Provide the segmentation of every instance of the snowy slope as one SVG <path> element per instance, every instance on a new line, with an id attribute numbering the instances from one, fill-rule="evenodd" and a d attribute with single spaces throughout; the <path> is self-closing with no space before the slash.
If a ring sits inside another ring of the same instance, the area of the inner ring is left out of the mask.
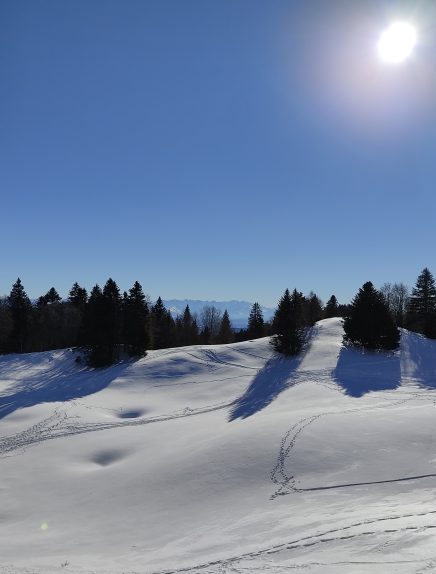
<path id="1" fill-rule="evenodd" d="M 0 573 L 5 574 L 52 574 L 56 572 L 123 574 L 178 572 L 220 574 L 262 572 L 383 573 L 436 572 L 436 357 L 436 343 L 403 331 L 400 351 L 388 354 L 365 354 L 343 347 L 341 320 L 329 318 L 315 325 L 303 356 L 295 360 L 274 357 L 267 339 L 229 345 L 153 351 L 144 359 L 93 372 L 75 363 L 72 351 L 0 357 Z"/>

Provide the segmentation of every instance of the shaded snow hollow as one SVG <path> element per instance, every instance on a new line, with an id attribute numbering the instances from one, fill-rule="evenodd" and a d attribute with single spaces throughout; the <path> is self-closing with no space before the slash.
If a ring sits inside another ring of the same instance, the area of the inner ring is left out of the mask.
<path id="1" fill-rule="evenodd" d="M 328 573 L 436 573 L 436 343 L 403 330 L 400 350 L 393 353 L 367 353 L 343 347 L 341 320 L 327 319 L 314 326 L 304 353 L 297 359 L 276 358 L 267 339 L 217 346 L 196 346 L 150 352 L 146 358 L 101 370 L 89 370 L 75 363 L 71 350 L 0 357 L 0 573 L 5 574 L 48 574 L 67 572 L 78 574 L 149 574 L 180 572 L 212 574 L 305 571 Z"/>

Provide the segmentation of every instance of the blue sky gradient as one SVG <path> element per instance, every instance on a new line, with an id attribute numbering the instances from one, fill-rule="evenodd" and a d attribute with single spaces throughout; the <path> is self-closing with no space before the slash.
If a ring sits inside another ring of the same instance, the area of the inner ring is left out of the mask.
<path id="1" fill-rule="evenodd" d="M 364 282 L 404 281 L 412 286 L 424 265 L 436 272 L 434 230 L 436 166 L 436 7 L 433 2 L 325 0 L 210 0 L 77 0 L 65 3 L 55 0 L 3 0 L 0 4 L 0 67 L 2 74 L 0 121 L 1 258 L 0 293 L 6 294 L 19 275 L 29 295 L 35 298 L 54 285 L 64 297 L 75 280 L 88 289 L 112 276 L 124 291 L 137 279 L 152 298 L 243 299 L 274 306 L 286 287 L 315 291 L 325 300 L 334 292 L 341 302 L 348 302 Z M 402 66 L 390 67 L 378 62 L 375 47 L 380 32 L 395 19 L 413 20 L 419 31 L 419 43 L 413 57 Z"/>

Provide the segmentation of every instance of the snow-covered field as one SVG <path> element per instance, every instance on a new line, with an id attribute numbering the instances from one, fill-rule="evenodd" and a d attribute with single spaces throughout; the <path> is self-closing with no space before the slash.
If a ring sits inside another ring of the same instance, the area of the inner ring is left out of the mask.
<path id="1" fill-rule="evenodd" d="M 404 331 L 399 353 L 367 354 L 342 347 L 342 326 L 338 318 L 318 322 L 301 359 L 276 359 L 266 339 L 230 345 L 151 351 L 144 360 L 121 364 L 105 370 L 91 371 L 74 362 L 75 354 L 65 351 L 0 357 L 0 573 L 7 574 L 95 573 L 100 574 L 148 574 L 178 572 L 201 574 L 318 572 L 327 573 L 436 573 L 436 343 Z"/>

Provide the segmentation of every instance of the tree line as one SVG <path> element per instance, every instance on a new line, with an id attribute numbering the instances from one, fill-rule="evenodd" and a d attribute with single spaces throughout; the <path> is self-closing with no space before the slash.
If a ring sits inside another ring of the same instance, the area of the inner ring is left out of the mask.
<path id="1" fill-rule="evenodd" d="M 331 297 L 324 310 L 324 317 L 344 316 L 344 343 L 372 350 L 393 350 L 398 348 L 400 340 L 400 328 L 404 327 L 432 339 L 436 339 L 436 289 L 434 277 L 428 268 L 424 268 L 417 279 L 415 287 L 411 291 L 402 283 L 386 283 L 378 290 L 369 280 L 361 287 L 349 306 L 340 310 L 335 296 Z M 295 289 L 291 294 L 287 289 L 280 300 L 274 316 L 272 327 L 273 333 L 271 341 L 276 351 L 290 356 L 298 354 L 303 346 L 308 327 L 314 324 L 313 317 L 307 311 L 307 301 L 302 294 Z"/>
<path id="2" fill-rule="evenodd" d="M 395 349 L 399 340 L 399 327 L 405 327 L 431 338 L 436 338 L 436 286 L 432 275 L 426 267 L 419 276 L 412 292 L 402 283 L 385 283 L 378 291 L 370 281 L 364 284 L 350 305 L 341 305 L 333 294 L 325 305 L 313 291 L 307 297 L 295 289 L 291 292 L 287 289 L 279 301 L 272 321 L 265 322 L 259 302 L 253 304 L 249 315 L 247 329 L 233 330 L 227 310 L 223 313 L 213 306 L 205 306 L 199 315 L 193 314 L 187 305 L 183 313 L 174 318 L 160 297 L 153 304 L 137 280 L 128 292 L 121 293 L 115 281 L 109 278 L 103 288 L 96 284 L 89 293 L 75 282 L 66 299 L 62 300 L 55 288 L 51 288 L 35 302 L 31 302 L 20 279 L 15 282 L 9 295 L 0 299 L 0 354 L 41 351 L 69 347 L 81 348 L 88 364 L 97 367 L 113 364 L 124 354 L 134 357 L 144 356 L 147 350 L 198 344 L 228 343 L 268 336 L 277 351 L 287 355 L 297 355 L 303 347 L 306 330 L 320 319 L 339 316 L 344 318 L 345 342 L 373 349 Z"/>
<path id="3" fill-rule="evenodd" d="M 228 312 L 223 313 L 213 306 L 205 306 L 198 316 L 191 313 L 188 304 L 182 314 L 174 318 L 160 297 L 153 305 L 137 280 L 130 290 L 122 294 L 115 281 L 109 277 L 103 288 L 96 284 L 89 293 L 77 283 L 73 285 L 66 300 L 62 300 L 54 287 L 32 304 L 19 277 L 14 284 L 9 295 L 0 299 L 0 353 L 16 353 L 40 351 L 69 347 L 76 347 L 82 349 L 88 363 L 93 366 L 104 366 L 116 362 L 123 353 L 139 357 L 145 355 L 147 350 L 197 344 L 226 343 L 233 342 L 238 336 L 232 328 Z"/>

